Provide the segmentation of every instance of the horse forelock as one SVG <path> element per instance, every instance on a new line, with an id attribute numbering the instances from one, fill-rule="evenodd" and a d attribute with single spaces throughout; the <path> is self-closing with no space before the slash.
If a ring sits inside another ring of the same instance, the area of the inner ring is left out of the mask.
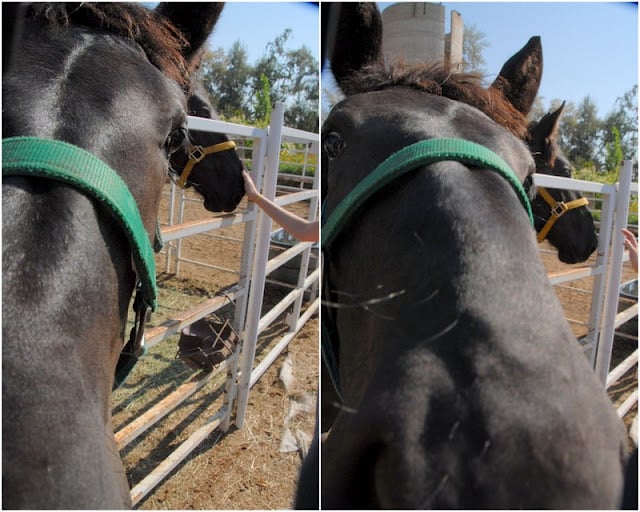
<path id="1" fill-rule="evenodd" d="M 150 62 L 167 76 L 178 84 L 187 92 L 190 87 L 190 71 L 181 50 L 189 45 L 184 36 L 167 20 L 153 11 L 136 4 L 105 3 L 62 3 L 32 4 L 30 14 L 34 17 L 42 17 L 50 24 L 64 29 L 72 24 L 103 31 L 126 38 L 142 48 Z"/>
<path id="2" fill-rule="evenodd" d="M 364 67 L 346 79 L 342 80 L 340 85 L 346 94 L 365 93 L 397 86 L 413 88 L 431 94 L 462 102 L 476 108 L 521 140 L 526 140 L 528 123 L 527 118 L 508 102 L 498 89 L 483 87 L 480 74 L 454 72 L 444 66 L 436 64 L 428 64 L 420 66 L 406 66 L 401 63 L 388 68 L 376 63 Z"/>

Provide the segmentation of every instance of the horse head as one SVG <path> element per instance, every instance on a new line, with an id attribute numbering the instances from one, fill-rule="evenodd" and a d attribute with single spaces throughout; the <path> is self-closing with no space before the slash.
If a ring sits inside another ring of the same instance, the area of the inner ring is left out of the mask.
<path id="1" fill-rule="evenodd" d="M 194 59 L 220 14 L 222 4 L 159 5 L 154 12 L 136 4 L 35 4 L 22 11 L 10 49 L 11 60 L 3 69 L 3 138 L 24 169 L 6 171 L 8 163 L 3 152 L 3 503 L 9 508 L 122 508 L 130 506 L 129 488 L 112 434 L 110 399 L 116 365 L 124 338 L 129 304 L 138 274 L 144 273 L 155 289 L 153 254 L 146 251 L 154 237 L 161 193 L 169 168 L 169 158 L 185 143 L 190 71 Z"/>
<path id="2" fill-rule="evenodd" d="M 576 191 L 557 189 L 543 189 L 539 187 L 538 192 L 532 203 L 538 240 L 548 239 L 551 244 L 558 249 L 558 258 L 565 263 L 576 263 L 586 261 L 597 247 L 597 239 L 594 222 L 586 199 Z M 558 142 L 560 120 L 564 107 L 564 101 L 560 107 L 544 116 L 537 122 L 531 124 L 529 128 L 529 146 L 536 162 L 536 172 L 548 175 L 570 178 L 572 166 L 560 148 Z"/>
<path id="3" fill-rule="evenodd" d="M 477 75 L 454 72 L 440 65 L 406 67 L 382 63 L 378 31 L 382 24 L 376 4 L 342 3 L 330 60 L 337 82 L 346 96 L 329 114 L 322 128 L 322 164 L 325 202 L 321 245 L 324 256 L 323 287 L 323 362 L 337 390 L 331 427 L 322 443 L 321 492 L 322 508 L 489 508 L 614 506 L 621 490 L 621 457 L 624 433 L 613 408 L 573 336 L 540 260 L 526 193 L 521 186 L 536 170 L 527 144 L 527 112 L 539 87 L 542 61 L 539 40 L 535 38 L 503 67 L 505 79 L 486 89 Z"/>
<path id="4" fill-rule="evenodd" d="M 191 186 L 204 197 L 204 207 L 209 211 L 213 212 L 234 210 L 244 195 L 244 183 L 242 177 L 243 164 L 234 150 L 236 145 L 224 134 L 189 130 L 188 138 L 182 148 L 171 155 L 171 168 L 181 186 L 186 187 Z M 209 100 L 207 91 L 199 80 L 195 80 L 188 100 L 189 115 L 217 120 L 217 115 Z"/>
<path id="5" fill-rule="evenodd" d="M 547 238 L 558 250 L 558 256 L 561 261 L 568 263 L 575 263 L 585 261 L 597 247 L 597 239 L 591 214 L 586 207 L 586 201 L 578 192 L 558 189 L 541 189 L 532 201 L 536 230 L 539 234 L 538 242 Z M 543 63 L 542 47 L 540 37 L 536 36 L 531 38 L 524 47 L 515 54 L 504 64 L 491 88 L 500 91 L 517 110 L 525 115 L 529 113 L 536 97 L 542 75 Z M 560 118 L 564 107 L 564 103 L 557 110 L 544 116 L 538 123 L 531 123 L 526 139 L 535 160 L 537 173 L 566 177 L 571 177 L 570 165 L 557 143 Z"/>

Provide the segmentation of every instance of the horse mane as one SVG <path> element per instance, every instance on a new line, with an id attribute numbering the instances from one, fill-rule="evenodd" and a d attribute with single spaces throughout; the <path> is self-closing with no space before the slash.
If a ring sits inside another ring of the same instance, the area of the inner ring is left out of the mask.
<path id="1" fill-rule="evenodd" d="M 481 75 L 474 73 L 466 73 L 454 72 L 441 64 L 429 64 L 410 66 L 399 63 L 387 68 L 379 63 L 373 63 L 340 80 L 340 86 L 347 95 L 352 94 L 370 92 L 396 86 L 410 87 L 431 94 L 462 102 L 474 107 L 481 111 L 494 121 L 522 140 L 526 140 L 528 133 L 528 119 L 510 104 L 498 89 L 484 87 L 481 82 Z"/>
<path id="2" fill-rule="evenodd" d="M 105 31 L 125 38 L 139 45 L 143 50 L 152 64 L 187 91 L 190 85 L 190 71 L 181 50 L 189 45 L 183 35 L 167 20 L 153 11 L 137 4 L 126 4 L 106 2 L 96 3 L 86 3 L 31 3 L 29 17 L 42 17 L 51 25 L 66 29 L 71 23 L 93 29 Z"/>

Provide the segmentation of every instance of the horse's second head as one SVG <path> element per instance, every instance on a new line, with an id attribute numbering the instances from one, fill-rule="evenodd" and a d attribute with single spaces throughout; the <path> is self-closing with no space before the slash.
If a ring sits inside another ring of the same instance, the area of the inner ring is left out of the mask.
<path id="1" fill-rule="evenodd" d="M 539 242 L 546 238 L 558 251 L 558 258 L 565 263 L 576 263 L 585 261 L 597 249 L 597 237 L 592 216 L 587 206 L 587 201 L 576 191 L 556 189 L 539 189 L 537 195 L 532 202 L 536 230 L 539 234 Z M 564 108 L 564 102 L 559 108 L 547 114 L 539 121 L 529 127 L 529 145 L 536 162 L 536 173 L 571 178 L 571 164 L 558 145 L 558 133 L 561 115 Z"/>
<path id="2" fill-rule="evenodd" d="M 242 177 L 243 165 L 235 150 L 235 146 L 225 134 L 189 130 L 188 139 L 180 150 L 172 154 L 171 161 L 171 169 L 178 177 L 178 183 L 182 186 L 191 186 L 204 197 L 204 207 L 211 212 L 228 211 L 234 210 L 244 195 L 244 183 Z M 206 118 L 216 119 L 217 115 L 209 101 L 207 91 L 200 82 L 196 81 L 193 85 L 188 101 L 189 115 Z"/>

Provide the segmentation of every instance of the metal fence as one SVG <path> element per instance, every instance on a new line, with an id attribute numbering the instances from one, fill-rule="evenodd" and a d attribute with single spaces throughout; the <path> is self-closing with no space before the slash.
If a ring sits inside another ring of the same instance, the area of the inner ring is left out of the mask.
<path id="1" fill-rule="evenodd" d="M 238 275 L 237 283 L 219 295 L 205 300 L 183 312 L 161 326 L 147 330 L 146 345 L 150 347 L 179 333 L 188 326 L 220 309 L 232 300 L 235 305 L 232 325 L 241 338 L 235 353 L 213 372 L 196 376 L 179 386 L 170 394 L 130 421 L 115 434 L 119 450 L 149 429 L 202 387 L 215 375 L 227 370 L 224 404 L 212 417 L 131 490 L 134 506 L 157 485 L 215 429 L 227 430 L 233 421 L 240 429 L 244 422 L 250 389 L 306 323 L 319 309 L 318 286 L 320 268 L 309 268 L 312 252 L 318 249 L 311 243 L 296 243 L 269 261 L 272 227 L 272 220 L 251 203 L 246 210 L 205 220 L 184 222 L 184 207 L 188 199 L 172 188 L 168 224 L 161 231 L 167 250 L 167 272 L 172 265 L 178 273 L 181 264 L 207 265 L 202 262 L 186 259 L 182 253 L 181 242 L 187 237 L 204 234 L 214 235 L 218 229 L 235 225 L 244 225 L 244 236 L 236 241 L 243 246 L 239 269 L 221 269 Z M 318 135 L 284 127 L 284 104 L 275 104 L 269 128 L 263 129 L 189 116 L 189 129 L 225 133 L 231 138 L 241 140 L 240 150 L 256 184 L 264 196 L 283 206 L 301 201 L 309 201 L 309 220 L 315 220 L 318 214 L 319 172 L 310 172 L 318 158 Z M 290 292 L 270 310 L 261 316 L 265 282 L 269 274 L 296 257 L 301 258 L 298 274 Z M 255 364 L 256 342 L 260 334 L 284 312 L 290 309 L 287 331 L 259 364 Z M 300 176 L 283 175 L 299 185 L 280 187 L 288 193 L 276 197 L 276 189 L 281 165 L 280 154 L 302 153 Z"/>

